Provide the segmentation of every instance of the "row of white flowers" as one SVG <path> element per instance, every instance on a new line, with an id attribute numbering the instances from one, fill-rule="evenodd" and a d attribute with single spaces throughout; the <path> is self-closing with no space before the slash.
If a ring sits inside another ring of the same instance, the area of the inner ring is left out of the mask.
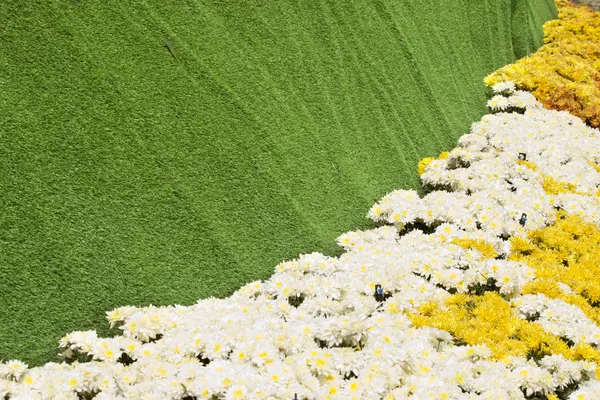
<path id="1" fill-rule="evenodd" d="M 513 304 L 524 318 L 533 318 L 543 326 L 544 330 L 559 336 L 567 338 L 577 344 L 581 342 L 592 344 L 596 346 L 600 345 L 600 328 L 591 320 L 587 317 L 579 307 L 566 303 L 562 300 L 550 299 L 542 294 L 533 295 L 529 294 L 517 298 L 513 300 Z"/>
<path id="2" fill-rule="evenodd" d="M 415 311 L 421 304 L 442 300 L 455 292 L 464 293 L 493 279 L 499 292 L 511 299 L 523 318 L 537 315 L 546 331 L 587 343 L 599 344 L 600 329 L 576 307 L 540 296 L 520 296 L 523 285 L 535 277 L 535 271 L 525 264 L 509 261 L 510 245 L 507 238 L 553 223 L 557 206 L 600 224 L 598 197 L 592 196 L 600 182 L 600 175 L 589 162 L 600 163 L 600 133 L 567 113 L 545 110 L 530 94 L 516 90 L 509 82 L 495 86 L 497 95 L 488 103 L 493 110 L 522 109 L 524 113 L 495 113 L 484 116 L 460 142 L 447 159 L 433 161 L 422 176 L 423 183 L 434 190 L 422 198 L 414 191 L 400 190 L 388 194 L 369 211 L 369 218 L 389 224 L 373 230 L 345 233 L 337 241 L 347 251 L 337 259 L 314 252 L 280 264 L 269 281 L 248 283 L 228 299 L 203 299 L 193 306 L 143 307 L 122 307 L 107 313 L 109 322 L 122 330 L 122 336 L 99 338 L 94 331 L 74 332 L 60 340 L 64 358 L 81 361 L 53 363 L 31 369 L 17 360 L 0 364 L 0 395 L 12 400 L 92 398 L 99 399 L 294 399 L 406 399 L 523 399 L 534 394 L 543 395 L 580 381 L 579 387 L 568 399 L 596 399 L 600 389 L 593 363 L 570 361 L 554 354 L 537 361 L 514 357 L 502 362 L 493 361 L 486 346 L 456 346 L 449 333 L 435 329 L 412 327 L 404 312 Z M 487 240 L 501 257 L 489 260 L 477 251 L 453 244 L 454 238 Z M 544 175 L 575 185 L 578 194 L 548 195 L 542 187 Z M 517 161 L 519 152 L 538 167 L 537 171 Z M 385 301 L 379 302 L 373 296 L 376 284 L 382 286 Z"/>

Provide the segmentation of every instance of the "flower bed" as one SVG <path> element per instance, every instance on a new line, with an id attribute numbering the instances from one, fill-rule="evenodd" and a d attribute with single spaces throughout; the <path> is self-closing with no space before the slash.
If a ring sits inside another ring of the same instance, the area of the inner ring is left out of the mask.
<path id="1" fill-rule="evenodd" d="M 586 6 L 576 6 L 565 0 L 556 0 L 559 11 L 559 19 L 548 22 L 544 25 L 545 40 L 546 44 L 535 53 L 497 71 L 485 78 L 485 82 L 490 85 L 507 80 L 515 82 L 519 88 L 530 91 L 549 108 L 568 111 L 578 116 L 593 126 L 600 127 L 600 13 Z"/>
<path id="2" fill-rule="evenodd" d="M 430 192 L 422 198 L 413 191 L 398 190 L 389 194 L 371 208 L 369 217 L 386 225 L 370 231 L 348 232 L 337 240 L 347 251 L 337 259 L 313 253 L 279 265 L 269 281 L 248 283 L 228 299 L 205 299 L 190 307 L 123 307 L 107 313 L 110 323 L 119 326 L 123 334 L 113 338 L 98 338 L 94 331 L 70 333 L 60 341 L 65 361 L 29 369 L 17 361 L 6 362 L 1 369 L 0 394 L 10 399 L 166 399 L 265 399 L 269 398 L 330 399 L 445 399 L 558 399 L 594 399 L 600 388 L 596 375 L 600 337 L 598 303 L 600 299 L 598 257 L 600 197 L 596 196 L 600 179 L 600 133 L 568 113 L 543 109 L 532 96 L 503 83 L 494 88 L 518 112 L 489 114 L 473 125 L 471 132 L 460 139 L 458 147 L 442 157 L 423 163 L 421 178 Z"/>

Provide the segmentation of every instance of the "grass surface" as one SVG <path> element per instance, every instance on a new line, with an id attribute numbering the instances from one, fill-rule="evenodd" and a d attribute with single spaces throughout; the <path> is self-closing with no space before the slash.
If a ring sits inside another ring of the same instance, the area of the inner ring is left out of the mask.
<path id="1" fill-rule="evenodd" d="M 204 296 L 227 296 L 243 283 L 268 277 L 277 263 L 309 251 L 337 254 L 334 238 L 345 231 L 367 227 L 366 212 L 375 200 L 395 187 L 417 188 L 417 160 L 449 148 L 485 111 L 486 92 L 482 77 L 541 46 L 541 24 L 556 15 L 552 0 L 451 0 L 440 3 L 429 0 L 380 1 L 353 0 L 279 1 L 57 1 L 0 1 L 0 359 L 19 358 L 35 365 L 54 359 L 59 337 L 72 330 L 95 329 L 107 334 L 104 312 L 120 305 L 189 304 Z"/>

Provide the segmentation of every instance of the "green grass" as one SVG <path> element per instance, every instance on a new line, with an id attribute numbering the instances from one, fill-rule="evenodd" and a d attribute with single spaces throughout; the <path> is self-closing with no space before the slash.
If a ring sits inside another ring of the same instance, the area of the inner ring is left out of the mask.
<path id="1" fill-rule="evenodd" d="M 5 0 L 0 3 L 0 333 L 0 359 L 19 358 L 35 365 L 54 359 L 59 338 L 72 330 L 96 329 L 107 335 L 104 312 L 120 305 L 191 304 L 204 296 L 227 296 L 243 283 L 269 277 L 276 263 L 313 250 L 339 255 L 333 238 L 346 231 L 369 226 L 364 214 L 376 199 L 395 188 L 418 188 L 417 160 L 450 148 L 485 111 L 486 91 L 481 79 L 488 73 L 536 49 L 542 42 L 541 24 L 556 15 L 552 0 L 396 0 L 233 1 L 155 0 L 126 2 L 111 0 Z"/>

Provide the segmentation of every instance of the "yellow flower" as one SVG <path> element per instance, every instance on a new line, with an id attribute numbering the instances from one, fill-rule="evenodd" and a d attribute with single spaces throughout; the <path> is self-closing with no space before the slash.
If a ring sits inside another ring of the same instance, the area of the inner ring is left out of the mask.
<path id="1" fill-rule="evenodd" d="M 489 243 L 483 240 L 465 239 L 455 239 L 451 242 L 466 249 L 473 249 L 477 250 L 482 254 L 484 259 L 489 259 L 496 258 L 498 255 L 493 246 Z"/>
<path id="2" fill-rule="evenodd" d="M 436 158 L 430 157 L 421 160 L 418 164 L 418 171 L 419 175 L 422 175 L 427 167 L 432 162 L 436 160 Z M 449 156 L 449 152 L 443 152 L 438 156 L 437 160 L 447 159 Z"/>

